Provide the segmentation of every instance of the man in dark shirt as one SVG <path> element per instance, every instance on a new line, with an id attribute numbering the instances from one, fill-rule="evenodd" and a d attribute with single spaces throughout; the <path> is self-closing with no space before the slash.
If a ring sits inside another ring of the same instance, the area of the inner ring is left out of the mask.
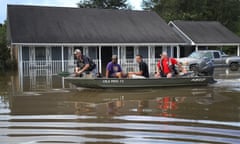
<path id="1" fill-rule="evenodd" d="M 81 51 L 82 50 L 76 49 L 74 53 L 76 55 L 77 61 L 77 65 L 75 69 L 75 76 L 82 76 L 83 72 L 86 72 L 89 68 L 90 67 L 89 58 L 83 55 Z"/>
<path id="2" fill-rule="evenodd" d="M 143 63 L 142 56 L 140 55 L 136 55 L 136 61 L 139 65 L 139 71 L 137 72 L 130 72 L 128 73 L 128 77 L 135 78 L 148 78 L 149 76 L 148 66 L 144 61 Z"/>

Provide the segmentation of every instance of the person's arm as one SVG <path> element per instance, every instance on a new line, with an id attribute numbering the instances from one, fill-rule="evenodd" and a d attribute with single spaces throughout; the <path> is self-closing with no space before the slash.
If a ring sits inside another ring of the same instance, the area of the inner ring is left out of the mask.
<path id="1" fill-rule="evenodd" d="M 160 69 L 160 62 L 158 62 L 156 66 L 156 73 L 159 74 L 160 74 L 161 70 Z"/>
<path id="2" fill-rule="evenodd" d="M 85 64 L 85 65 L 79 72 L 79 73 L 83 73 L 85 71 L 89 68 L 90 64 Z"/>
<path id="3" fill-rule="evenodd" d="M 76 74 L 79 70 L 79 67 L 75 67 L 74 71 Z"/>
<path id="4" fill-rule="evenodd" d="M 172 63 L 177 65 L 179 70 L 183 70 L 183 68 L 181 64 L 175 59 L 172 58 Z"/>
<path id="5" fill-rule="evenodd" d="M 90 66 L 89 61 L 89 59 L 87 57 L 83 56 L 83 61 L 85 65 L 85 66 L 80 70 L 79 71 L 80 74 L 87 70 Z"/>
<path id="6" fill-rule="evenodd" d="M 135 72 L 136 75 L 142 76 L 143 75 L 144 65 L 141 63 L 140 62 L 139 68 L 139 72 Z"/>
<path id="7" fill-rule="evenodd" d="M 106 76 L 105 74 L 106 78 L 109 78 L 109 76 L 111 68 L 111 63 L 109 62 L 106 67 Z"/>
<path id="8" fill-rule="evenodd" d="M 109 78 L 109 70 L 106 70 L 106 78 Z"/>
<path id="9" fill-rule="evenodd" d="M 138 71 L 140 72 L 135 72 L 136 75 L 142 76 L 143 75 L 143 71 Z"/>
<path id="10" fill-rule="evenodd" d="M 79 61 L 77 61 L 77 64 L 74 70 L 75 73 L 78 73 L 80 68 L 79 69 L 80 65 L 79 67 Z"/>
<path id="11" fill-rule="evenodd" d="M 182 73 L 186 73 L 186 69 L 185 71 L 183 67 L 179 62 L 177 63 L 179 71 L 184 72 Z"/>

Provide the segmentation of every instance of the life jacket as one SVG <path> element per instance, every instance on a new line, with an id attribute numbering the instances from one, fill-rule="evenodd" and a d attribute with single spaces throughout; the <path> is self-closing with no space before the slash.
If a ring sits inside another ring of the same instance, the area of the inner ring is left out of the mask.
<path id="1" fill-rule="evenodd" d="M 178 74 L 177 69 L 176 71 L 175 65 L 173 65 L 170 58 L 167 58 L 168 64 L 167 62 L 169 70 L 173 73 L 176 74 Z M 159 60 L 160 65 L 160 69 L 162 70 L 162 73 L 164 68 L 163 67 L 163 63 L 162 59 Z"/>

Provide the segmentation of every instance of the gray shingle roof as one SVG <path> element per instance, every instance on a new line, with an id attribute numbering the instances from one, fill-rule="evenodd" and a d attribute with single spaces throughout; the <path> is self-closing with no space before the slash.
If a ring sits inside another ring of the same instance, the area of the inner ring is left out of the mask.
<path id="1" fill-rule="evenodd" d="M 112 10 L 106 9 L 92 9 L 74 8 L 52 7 L 29 6 L 15 5 L 8 5 L 8 16 L 11 39 L 12 43 L 184 43 L 183 39 L 172 30 L 155 12 L 147 11 Z"/>
<path id="2" fill-rule="evenodd" d="M 227 43 L 225 44 L 235 43 L 233 44 L 240 43 L 240 37 L 239 37 L 235 34 L 220 23 L 216 21 L 181 21 L 177 20 L 172 22 L 184 33 L 195 43 L 198 44 L 209 44 L 213 43 L 218 44 L 216 43 L 222 44 Z"/>

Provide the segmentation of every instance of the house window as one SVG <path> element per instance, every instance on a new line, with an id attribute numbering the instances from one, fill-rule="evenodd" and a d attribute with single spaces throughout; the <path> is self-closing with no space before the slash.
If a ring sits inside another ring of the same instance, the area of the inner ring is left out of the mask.
<path id="1" fill-rule="evenodd" d="M 118 55 L 118 48 L 116 47 L 112 47 L 112 54 L 114 55 Z"/>
<path id="2" fill-rule="evenodd" d="M 133 59 L 134 57 L 134 48 L 132 47 L 126 47 L 126 59 Z"/>
<path id="3" fill-rule="evenodd" d="M 167 53 L 169 57 L 172 57 L 172 51 L 171 46 L 167 46 Z"/>
<path id="4" fill-rule="evenodd" d="M 52 47 L 52 60 L 61 60 L 62 59 L 61 56 L 61 47 Z"/>
<path id="5" fill-rule="evenodd" d="M 162 53 L 162 47 L 158 46 L 159 47 L 155 47 L 155 58 L 160 58 L 160 54 Z"/>
<path id="6" fill-rule="evenodd" d="M 148 47 L 139 47 L 139 54 L 142 55 L 143 58 L 148 58 Z"/>
<path id="7" fill-rule="evenodd" d="M 88 47 L 88 56 L 92 59 L 97 59 L 97 53 L 98 55 L 97 51 L 97 47 Z"/>
<path id="8" fill-rule="evenodd" d="M 29 56 L 29 47 L 24 47 L 26 46 L 22 47 L 22 58 L 24 61 L 28 61 L 30 59 Z"/>
<path id="9" fill-rule="evenodd" d="M 173 57 L 175 57 L 176 59 L 177 55 L 177 47 L 175 47 L 177 46 L 173 47 Z"/>
<path id="10" fill-rule="evenodd" d="M 64 60 L 68 60 L 69 58 L 69 47 L 64 47 Z"/>
<path id="11" fill-rule="evenodd" d="M 44 47 L 36 47 L 35 50 L 35 60 L 46 60 L 46 48 Z"/>

